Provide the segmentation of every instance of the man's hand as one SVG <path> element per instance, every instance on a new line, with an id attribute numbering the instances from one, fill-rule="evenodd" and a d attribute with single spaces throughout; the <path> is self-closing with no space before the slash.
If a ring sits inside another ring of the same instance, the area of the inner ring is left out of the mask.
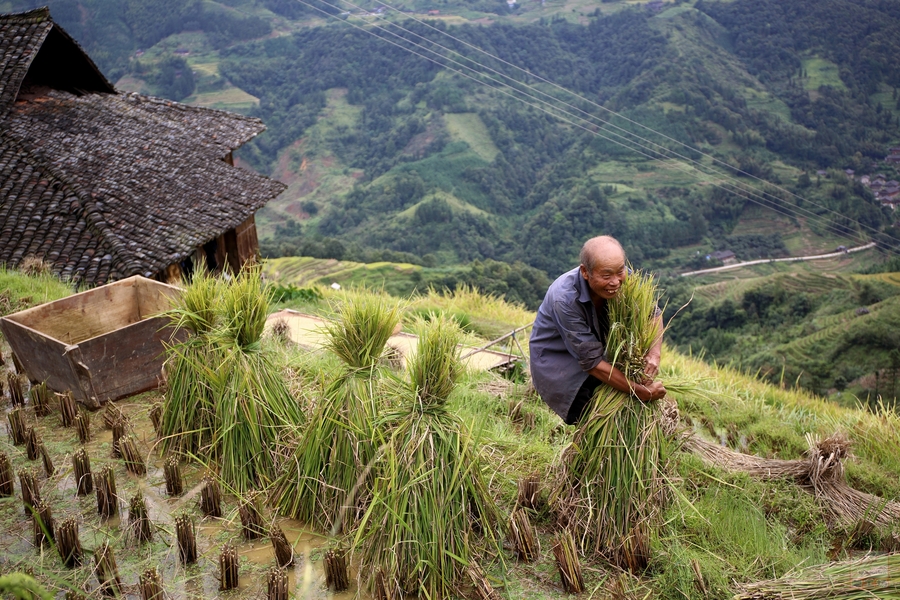
<path id="1" fill-rule="evenodd" d="M 666 390 L 661 382 L 652 382 L 646 385 L 634 383 L 633 388 L 633 392 L 636 397 L 643 402 L 649 402 L 661 399 L 666 396 Z"/>
<path id="2" fill-rule="evenodd" d="M 647 355 L 645 359 L 645 369 L 644 367 L 645 382 L 649 382 L 653 381 L 659 372 L 660 360 L 660 353 L 652 351 L 657 349 L 653 348 Z"/>

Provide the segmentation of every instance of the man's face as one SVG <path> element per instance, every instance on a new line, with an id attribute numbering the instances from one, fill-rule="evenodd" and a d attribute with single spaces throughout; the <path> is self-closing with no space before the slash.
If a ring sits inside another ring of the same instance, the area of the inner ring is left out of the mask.
<path id="1" fill-rule="evenodd" d="M 587 282 L 592 292 L 601 298 L 608 300 L 615 297 L 627 275 L 624 255 L 620 251 L 595 261 L 594 269 L 589 272 L 585 266 L 581 264 L 581 274 Z"/>

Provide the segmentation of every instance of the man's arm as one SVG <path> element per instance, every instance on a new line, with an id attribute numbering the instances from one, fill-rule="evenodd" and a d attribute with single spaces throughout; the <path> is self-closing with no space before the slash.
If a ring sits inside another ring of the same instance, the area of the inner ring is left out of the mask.
<path id="1" fill-rule="evenodd" d="M 642 402 L 647 402 L 663 398 L 666 394 L 665 388 L 661 383 L 656 381 L 645 384 L 629 381 L 621 371 L 609 363 L 602 359 L 596 366 L 589 370 L 589 374 L 603 382 L 620 391 L 637 396 Z"/>
<path id="2" fill-rule="evenodd" d="M 663 340 L 663 328 L 662 313 L 656 317 L 658 329 L 660 333 L 657 339 L 645 357 L 645 368 L 644 370 L 647 382 L 653 381 L 658 373 L 661 359 L 661 351 Z"/>

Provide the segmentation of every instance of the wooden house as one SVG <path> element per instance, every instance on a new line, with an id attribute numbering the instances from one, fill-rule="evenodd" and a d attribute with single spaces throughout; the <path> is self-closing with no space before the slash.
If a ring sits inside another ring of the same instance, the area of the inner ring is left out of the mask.
<path id="1" fill-rule="evenodd" d="M 137 275 L 171 282 L 203 258 L 212 269 L 236 269 L 259 252 L 254 213 L 286 188 L 281 183 L 233 165 L 232 152 L 266 129 L 260 120 L 217 110 L 198 108 L 143 95 L 118 92 L 75 41 L 50 16 L 48 8 L 0 16 L 0 263 L 14 268 L 29 256 L 44 260 L 53 272 L 76 285 L 93 286 Z"/>

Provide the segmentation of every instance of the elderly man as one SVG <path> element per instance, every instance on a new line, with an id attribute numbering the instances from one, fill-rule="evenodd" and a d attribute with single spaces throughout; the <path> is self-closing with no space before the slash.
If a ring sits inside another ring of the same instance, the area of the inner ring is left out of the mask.
<path id="1" fill-rule="evenodd" d="M 624 250 L 618 241 L 608 235 L 588 239 L 581 250 L 579 267 L 563 274 L 550 286 L 538 310 L 530 340 L 531 370 L 534 387 L 546 403 L 568 424 L 577 423 L 599 385 L 604 384 L 633 395 L 645 403 L 665 396 L 666 390 L 660 382 L 653 381 L 659 367 L 662 341 L 661 337 L 646 356 L 646 381 L 629 381 L 622 372 L 607 362 L 605 348 L 609 327 L 607 302 L 616 296 L 628 274 Z"/>

